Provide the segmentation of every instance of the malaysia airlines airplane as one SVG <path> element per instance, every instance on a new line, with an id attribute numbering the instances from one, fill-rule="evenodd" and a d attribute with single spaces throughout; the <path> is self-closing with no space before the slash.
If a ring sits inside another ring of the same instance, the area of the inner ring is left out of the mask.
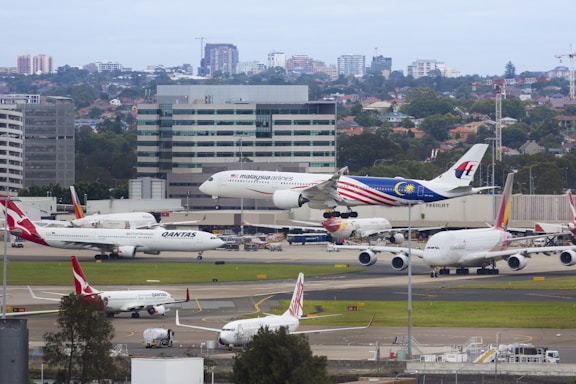
<path id="1" fill-rule="evenodd" d="M 514 174 L 510 173 L 507 177 L 504 189 L 496 223 L 493 227 L 438 232 L 429 238 L 424 249 L 409 249 L 404 247 L 376 246 L 336 246 L 343 249 L 360 249 L 359 260 L 362 265 L 370 266 L 377 262 L 376 252 L 388 252 L 394 255 L 391 261 L 392 268 L 399 271 L 408 268 L 409 258 L 408 252 L 414 256 L 420 257 L 426 264 L 432 268 L 431 277 L 438 277 L 438 273 L 442 275 L 448 275 L 450 271 L 448 267 L 456 267 L 456 274 L 468 274 L 468 267 L 477 267 L 477 274 L 498 274 L 500 270 L 496 269 L 496 261 L 505 259 L 510 269 L 517 271 L 524 269 L 527 265 L 527 260 L 533 253 L 560 252 L 560 260 L 563 265 L 570 266 L 576 264 L 575 246 L 522 247 L 509 247 L 514 241 L 524 241 L 531 238 L 537 238 L 543 235 L 513 238 L 512 234 L 507 231 L 512 199 L 512 189 Z"/>
<path id="2" fill-rule="evenodd" d="M 72 256 L 71 259 L 76 294 L 85 297 L 99 297 L 106 305 L 105 311 L 109 317 L 113 317 L 117 314 L 124 312 L 132 312 L 131 317 L 136 318 L 140 317 L 140 311 L 145 311 L 152 315 L 163 315 L 170 309 L 166 306 L 190 301 L 188 288 L 186 291 L 186 300 L 175 300 L 168 292 L 161 290 L 128 290 L 100 291 L 90 286 L 84 273 L 76 256 Z M 43 297 L 36 296 L 30 287 L 28 288 L 33 298 L 44 300 L 60 301 L 60 299 Z"/>
<path id="3" fill-rule="evenodd" d="M 218 340 L 219 345 L 232 348 L 245 346 L 258 332 L 262 328 L 267 327 L 270 331 L 275 331 L 282 327 L 287 328 L 287 333 L 296 334 L 314 333 L 363 329 L 372 325 L 374 315 L 367 326 L 300 331 L 297 331 L 301 320 L 313 318 L 318 318 L 318 316 L 303 318 L 304 274 L 300 273 L 297 280 L 289 307 L 282 315 L 266 315 L 266 317 L 248 319 L 236 320 L 227 323 L 220 329 L 182 324 L 179 319 L 179 314 L 177 309 L 176 314 L 176 325 L 191 328 L 215 332 L 219 333 Z"/>
<path id="4" fill-rule="evenodd" d="M 225 171 L 214 174 L 199 187 L 200 191 L 211 196 L 216 200 L 221 197 L 232 198 L 271 199 L 276 207 L 283 209 L 299 208 L 306 203 L 312 208 L 333 210 L 338 206 L 348 207 L 348 212 L 341 214 L 337 211 L 325 212 L 324 217 L 339 216 L 346 218 L 359 216 L 350 208 L 358 206 L 372 205 L 399 206 L 427 202 L 432 202 L 472 194 L 492 187 L 475 188 L 470 185 L 489 144 L 476 144 L 468 151 L 447 171 L 432 180 L 422 180 L 360 176 L 344 176 L 345 168 L 334 174 L 320 174 L 241 170 Z"/>
<path id="5" fill-rule="evenodd" d="M 538 233 L 553 233 L 551 234 L 559 233 L 572 234 L 573 243 L 575 241 L 576 231 L 576 206 L 573 197 L 572 193 L 569 191 L 567 192 L 571 219 L 571 222 L 559 224 L 538 222 L 534 226 L 534 231 Z"/>
<path id="6" fill-rule="evenodd" d="M 191 230 L 162 230 L 128 229 L 78 228 L 54 227 L 41 227 L 34 224 L 9 197 L 0 196 L 1 202 L 8 221 L 8 225 L 10 233 L 23 239 L 47 246 L 66 249 L 84 249 L 97 250 L 101 252 L 96 258 L 108 257 L 116 259 L 120 256 L 135 257 L 136 251 L 151 254 L 158 254 L 162 251 L 193 252 L 199 252 L 198 259 L 202 258 L 202 251 L 217 249 L 225 243 L 215 235 L 207 232 Z"/>

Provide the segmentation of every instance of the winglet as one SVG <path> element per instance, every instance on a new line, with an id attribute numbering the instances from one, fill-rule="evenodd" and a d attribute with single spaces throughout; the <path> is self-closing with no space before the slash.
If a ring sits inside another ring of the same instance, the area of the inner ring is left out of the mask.
<path id="1" fill-rule="evenodd" d="M 180 311 L 176 310 L 176 317 L 175 322 L 176 320 L 176 325 L 180 326 L 181 325 L 179 319 L 179 312 Z"/>
<path id="2" fill-rule="evenodd" d="M 187 287 L 186 292 L 186 298 L 185 302 L 189 302 L 190 301 L 190 297 L 189 290 Z"/>
<path id="3" fill-rule="evenodd" d="M 367 327 L 371 327 L 373 324 L 375 316 L 375 314 L 374 312 L 369 322 Z"/>
<path id="4" fill-rule="evenodd" d="M 496 228 L 506 230 L 509 223 L 511 207 L 512 197 L 512 190 L 514 175 L 514 173 L 509 173 L 507 176 L 505 185 L 503 190 L 502 197 L 497 219 L 495 226 Z"/>
<path id="5" fill-rule="evenodd" d="M 346 166 L 340 169 L 336 172 L 337 176 L 339 177 L 345 174 L 346 172 L 347 174 L 349 169 L 348 166 Z"/>

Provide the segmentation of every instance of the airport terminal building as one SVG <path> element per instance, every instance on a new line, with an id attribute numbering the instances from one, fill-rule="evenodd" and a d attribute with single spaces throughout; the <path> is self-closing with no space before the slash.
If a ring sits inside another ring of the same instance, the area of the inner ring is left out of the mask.
<path id="1" fill-rule="evenodd" d="M 202 209 L 215 206 L 210 198 L 198 191 L 198 186 L 211 174 L 219 170 L 247 168 L 252 164 L 259 169 L 332 173 L 336 165 L 336 105 L 334 101 L 309 101 L 308 87 L 300 85 L 225 85 L 166 85 L 157 87 L 157 104 L 138 104 L 137 177 L 161 178 L 167 181 L 167 198 L 188 199 L 192 208 Z"/>

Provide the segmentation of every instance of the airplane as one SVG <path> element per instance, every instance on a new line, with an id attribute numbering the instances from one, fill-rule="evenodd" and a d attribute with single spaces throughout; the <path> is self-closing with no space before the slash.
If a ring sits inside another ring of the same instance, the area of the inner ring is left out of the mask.
<path id="1" fill-rule="evenodd" d="M 232 198 L 271 199 L 277 208 L 286 209 L 297 208 L 307 203 L 312 209 L 327 209 L 323 217 L 358 217 L 358 213 L 352 210 L 352 207 L 370 205 L 401 206 L 425 202 L 432 202 L 472 194 L 491 187 L 474 188 L 470 185 L 489 144 L 475 144 L 447 171 L 432 180 L 421 180 L 360 176 L 344 176 L 347 166 L 333 174 L 320 174 L 243 170 L 222 171 L 212 175 L 199 187 L 200 191 L 213 197 L 216 201 L 216 209 L 220 208 L 218 201 L 219 197 Z M 348 212 L 341 213 L 334 210 L 338 206 L 347 206 Z"/>
<path id="2" fill-rule="evenodd" d="M 282 327 L 286 328 L 288 333 L 295 334 L 315 333 L 350 330 L 360 329 L 364 329 L 372 325 L 374 319 L 374 315 L 367 326 L 315 330 L 297 331 L 301 320 L 317 318 L 319 316 L 311 317 L 303 317 L 304 273 L 299 273 L 289 307 L 282 315 L 272 315 L 268 314 L 264 317 L 236 320 L 226 323 L 221 329 L 206 327 L 182 324 L 179 319 L 179 313 L 177 309 L 176 314 L 176 325 L 190 328 L 210 331 L 218 333 L 218 344 L 230 348 L 243 347 L 258 333 L 259 329 L 266 327 L 271 331 L 275 331 Z"/>
<path id="3" fill-rule="evenodd" d="M 140 318 L 140 311 L 145 311 L 152 316 L 159 315 L 164 315 L 170 309 L 165 306 L 190 301 L 189 290 L 186 290 L 186 300 L 175 300 L 167 291 L 153 289 L 143 290 L 130 290 L 100 291 L 90 286 L 84 273 L 76 256 L 72 256 L 71 258 L 76 294 L 87 298 L 98 297 L 106 304 L 105 311 L 109 317 L 113 317 L 117 314 L 125 312 L 130 312 L 132 318 Z M 27 286 L 32 297 L 36 299 L 57 301 L 61 300 L 56 298 L 40 297 L 34 293 L 30 286 Z"/>
<path id="4" fill-rule="evenodd" d="M 192 230 L 164 230 L 84 228 L 49 227 L 36 226 L 9 197 L 0 195 L 1 203 L 4 208 L 10 233 L 24 239 L 41 245 L 66 249 L 86 249 L 97 250 L 101 253 L 96 255 L 96 259 L 107 258 L 116 258 L 120 256 L 135 257 L 136 252 L 140 252 L 157 255 L 162 251 L 192 252 L 199 252 L 197 259 L 201 260 L 203 251 L 215 249 L 220 247 L 225 243 L 215 235 L 207 232 Z"/>
<path id="5" fill-rule="evenodd" d="M 168 223 L 160 223 L 154 215 L 148 212 L 131 212 L 121 213 L 99 214 L 86 215 L 83 210 L 81 203 L 74 186 L 69 186 L 70 190 L 75 217 L 75 219 L 69 221 L 53 220 L 44 220 L 39 224 L 45 226 L 55 226 L 101 228 L 146 229 L 169 228 L 180 226 L 193 225 L 204 220 L 206 216 L 200 220 Z"/>
<path id="6" fill-rule="evenodd" d="M 293 221 L 296 223 L 308 224 L 307 226 L 301 225 L 283 225 L 261 224 L 254 224 L 244 221 L 244 225 L 259 228 L 269 228 L 285 230 L 321 231 L 330 234 L 332 238 L 335 242 L 341 242 L 349 239 L 353 237 L 366 238 L 374 240 L 383 235 L 385 240 L 393 244 L 401 244 L 404 240 L 403 229 L 394 229 L 386 218 L 363 218 L 347 219 L 335 217 L 331 217 L 319 223 L 303 221 Z"/>
<path id="7" fill-rule="evenodd" d="M 572 242 L 575 243 L 576 241 L 576 205 L 574 201 L 572 193 L 569 190 L 567 193 L 568 197 L 570 212 L 571 222 L 559 224 L 538 222 L 534 226 L 534 232 L 539 233 L 547 233 L 545 234 L 553 233 L 563 233 L 572 236 Z M 553 241 L 558 236 L 553 236 L 547 240 L 546 238 L 547 242 Z"/>
<path id="8" fill-rule="evenodd" d="M 523 270 L 527 265 L 527 258 L 534 253 L 545 253 L 560 252 L 560 260 L 563 265 L 570 266 L 576 264 L 576 253 L 573 246 L 521 247 L 509 248 L 513 242 L 542 237 L 542 235 L 521 237 L 514 237 L 507 230 L 510 213 L 512 197 L 512 189 L 514 174 L 510 173 L 507 177 L 497 218 L 495 225 L 488 228 L 481 228 L 445 231 L 436 233 L 430 237 L 423 249 L 411 249 L 404 247 L 350 245 L 335 246 L 339 249 L 360 249 L 359 262 L 365 266 L 374 265 L 377 261 L 376 252 L 388 252 L 394 255 L 391 261 L 392 269 L 399 271 L 404 270 L 408 267 L 409 255 L 419 257 L 432 268 L 431 277 L 438 277 L 438 273 L 442 275 L 448 275 L 450 271 L 449 267 L 455 267 L 457 275 L 465 275 L 469 273 L 469 267 L 477 267 L 477 275 L 491 274 L 498 275 L 499 271 L 496 267 L 496 261 L 505 260 L 510 268 L 515 271 Z"/>

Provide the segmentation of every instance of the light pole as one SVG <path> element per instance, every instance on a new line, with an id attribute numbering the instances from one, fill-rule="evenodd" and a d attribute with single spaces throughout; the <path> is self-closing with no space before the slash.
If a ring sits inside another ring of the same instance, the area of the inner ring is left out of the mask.
<path id="1" fill-rule="evenodd" d="M 412 205 L 410 202 L 408 205 L 408 349 L 407 354 L 409 360 L 412 360 L 412 270 L 411 263 L 412 265 L 411 252 L 411 240 L 412 236 L 411 225 L 411 209 Z"/>
<path id="2" fill-rule="evenodd" d="M 534 179 L 532 175 L 532 167 L 536 165 L 537 164 L 533 164 L 529 166 L 529 194 L 532 195 L 534 194 L 535 190 Z"/>
<path id="3" fill-rule="evenodd" d="M 244 213 L 244 203 L 243 198 L 241 198 L 240 203 L 240 236 L 244 236 L 244 219 L 243 221 Z M 243 168 L 243 141 L 242 143 L 243 134 L 239 139 L 240 162 L 240 170 L 242 174 Z"/>
<path id="4" fill-rule="evenodd" d="M 492 222 L 495 222 L 496 214 L 495 193 L 495 178 L 494 180 L 495 172 L 495 144 L 498 139 L 499 138 L 494 137 L 492 138 L 487 138 L 484 140 L 493 142 L 492 143 L 492 157 L 491 176 L 492 198 L 492 211 L 493 213 L 492 218 Z"/>

